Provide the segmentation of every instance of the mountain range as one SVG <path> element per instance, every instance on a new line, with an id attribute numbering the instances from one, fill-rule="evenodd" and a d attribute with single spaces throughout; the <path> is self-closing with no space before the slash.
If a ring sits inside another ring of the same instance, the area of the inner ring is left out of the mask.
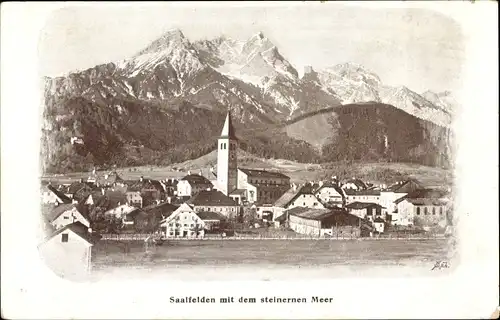
<path id="1" fill-rule="evenodd" d="M 403 161 L 416 162 L 428 165 L 449 165 L 451 157 L 450 145 L 451 133 L 449 126 L 457 104 L 450 92 L 435 93 L 430 91 L 419 94 L 406 87 L 386 86 L 376 74 L 355 63 L 344 63 L 320 70 L 306 67 L 302 76 L 261 31 L 243 42 L 222 36 L 211 40 L 189 41 L 180 30 L 171 30 L 128 59 L 100 65 L 63 76 L 43 79 L 45 104 L 42 140 L 43 169 L 48 172 L 82 170 L 94 165 L 115 165 L 169 164 L 199 157 L 213 150 L 226 112 L 230 108 L 241 142 L 241 148 L 258 156 L 280 158 L 308 162 L 336 161 L 341 159 Z"/>

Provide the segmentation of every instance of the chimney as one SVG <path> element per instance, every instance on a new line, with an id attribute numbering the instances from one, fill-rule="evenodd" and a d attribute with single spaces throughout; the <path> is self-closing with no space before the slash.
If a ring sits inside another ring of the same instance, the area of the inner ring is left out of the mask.
<path id="1" fill-rule="evenodd" d="M 187 173 L 189 176 L 191 173 L 191 171 L 189 169 Z"/>
<path id="2" fill-rule="evenodd" d="M 144 179 L 143 176 L 140 176 L 140 182 L 143 182 Z"/>
<path id="3" fill-rule="evenodd" d="M 101 191 L 102 195 L 105 195 L 105 189 L 103 188 L 101 188 Z"/>
<path id="4" fill-rule="evenodd" d="M 83 183 L 83 178 L 80 178 L 79 182 L 80 180 L 80 183 Z"/>
<path id="5" fill-rule="evenodd" d="M 304 75 L 310 73 L 314 72 L 313 71 L 312 66 L 304 66 Z"/>
<path id="6" fill-rule="evenodd" d="M 323 186 L 323 181 L 320 180 L 318 183 L 319 187 Z"/>
<path id="7" fill-rule="evenodd" d="M 167 203 L 171 204 L 172 199 L 171 199 L 170 195 L 168 198 L 167 196 Z"/>
<path id="8" fill-rule="evenodd" d="M 92 233 L 92 231 L 93 233 L 92 228 L 89 227 L 88 230 L 89 233 Z"/>
<path id="9" fill-rule="evenodd" d="M 104 178 L 107 179 L 109 178 L 109 174 L 105 174 Z"/>

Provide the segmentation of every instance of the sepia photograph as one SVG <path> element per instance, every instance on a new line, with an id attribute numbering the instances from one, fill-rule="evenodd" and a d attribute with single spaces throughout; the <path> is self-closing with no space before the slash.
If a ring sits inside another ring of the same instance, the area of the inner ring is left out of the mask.
<path id="1" fill-rule="evenodd" d="M 463 252 L 468 245 L 464 219 L 470 215 L 496 229 L 496 233 L 483 232 L 498 243 L 498 181 L 493 187 L 485 176 L 483 185 L 474 185 L 491 193 L 467 193 L 464 159 L 465 135 L 475 135 L 476 128 L 463 129 L 465 111 L 476 108 L 464 92 L 469 75 L 470 35 L 458 20 L 446 14 L 446 4 L 434 11 L 430 6 L 374 3 L 318 2 L 241 2 L 66 4 L 47 11 L 36 36 L 34 69 L 36 105 L 30 107 L 38 125 L 29 132 L 37 145 L 29 150 L 40 172 L 32 177 L 38 196 L 21 200 L 32 203 L 36 243 L 31 248 L 47 273 L 67 287 L 90 292 L 119 291 L 105 296 L 116 305 L 112 311 L 65 311 L 42 313 L 56 317 L 118 317 L 122 295 L 140 298 L 146 311 L 135 309 L 125 317 L 245 318 L 414 317 L 417 303 L 411 301 L 428 283 L 447 291 L 451 279 L 472 263 Z M 269 284 L 311 281 L 311 287 L 272 291 L 233 286 L 236 280 Z M 337 312 L 333 307 L 343 293 L 372 309 L 358 313 L 352 300 Z M 264 309 L 279 306 L 282 313 L 237 313 L 241 306 Z M 437 308 L 419 316 L 430 317 L 460 316 Z M 498 103 L 485 100 L 482 107 L 498 117 Z M 201 307 L 218 306 L 220 313 L 181 311 Z M 303 309 L 320 305 L 323 311 L 287 313 L 300 305 Z M 143 285 L 149 280 L 156 285 L 149 290 L 124 284 L 128 281 Z M 448 6 L 464 13 L 475 2 Z M 498 269 L 498 244 L 496 252 L 487 251 Z M 403 310 L 393 314 L 376 311 L 377 302 L 385 310 Z M 416 292 L 403 288 L 403 282 L 414 283 Z M 474 315 L 489 318 L 498 303 L 485 314 Z M 2 131 L 2 139 L 16 140 Z M 106 284 L 113 279 L 120 287 Z"/>

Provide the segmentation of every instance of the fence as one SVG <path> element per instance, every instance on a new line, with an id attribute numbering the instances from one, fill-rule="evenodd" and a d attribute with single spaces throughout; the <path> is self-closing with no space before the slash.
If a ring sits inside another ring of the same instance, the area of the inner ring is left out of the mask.
<path id="1" fill-rule="evenodd" d="M 296 234 L 292 236 L 288 235 L 282 236 L 270 236 L 248 235 L 239 235 L 227 237 L 222 237 L 219 235 L 206 235 L 202 238 L 193 238 L 189 237 L 183 238 L 182 237 L 176 238 L 167 238 L 164 240 L 183 241 L 190 241 L 197 240 L 201 241 L 208 240 L 256 240 L 369 240 L 367 241 L 376 240 L 431 240 L 446 239 L 445 235 L 413 235 L 409 234 L 403 235 L 404 234 L 396 235 L 376 235 L 372 237 L 359 237 L 350 235 L 328 236 L 320 236 L 322 237 Z M 103 234 L 101 240 L 128 241 L 134 241 L 145 240 L 152 235 L 150 234 Z"/>
<path id="2" fill-rule="evenodd" d="M 124 241 L 134 241 L 145 240 L 153 235 L 149 234 L 102 234 L 101 236 L 101 240 L 105 240 Z"/>

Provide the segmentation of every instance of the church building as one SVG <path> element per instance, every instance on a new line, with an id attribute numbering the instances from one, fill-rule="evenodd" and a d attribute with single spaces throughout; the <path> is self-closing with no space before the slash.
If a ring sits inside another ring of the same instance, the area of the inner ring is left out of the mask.
<path id="1" fill-rule="evenodd" d="M 239 204 L 246 202 L 250 203 L 265 204 L 272 204 L 284 194 L 290 187 L 290 178 L 287 176 L 278 172 L 238 168 L 237 158 L 238 144 L 230 113 L 228 112 L 217 146 L 217 180 L 213 183 L 217 189 L 234 200 Z"/>

